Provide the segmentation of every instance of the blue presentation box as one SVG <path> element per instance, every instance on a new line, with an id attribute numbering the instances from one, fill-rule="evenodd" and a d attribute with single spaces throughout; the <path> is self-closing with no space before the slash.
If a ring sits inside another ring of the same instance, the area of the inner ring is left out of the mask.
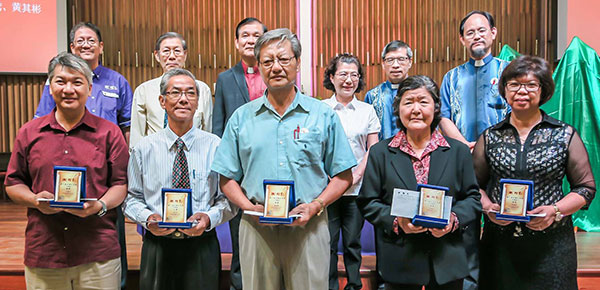
<path id="1" fill-rule="evenodd" d="M 259 217 L 259 223 L 278 224 L 291 224 L 296 217 L 289 216 L 289 212 L 296 207 L 294 185 L 294 181 L 288 180 L 264 180 L 263 185 L 265 196 L 263 216 Z"/>
<path id="2" fill-rule="evenodd" d="M 500 184 L 502 192 L 501 210 L 496 215 L 496 219 L 503 220 L 521 222 L 529 222 L 532 218 L 527 215 L 527 211 L 533 209 L 534 182 L 530 180 L 506 179 L 501 179 Z"/>
<path id="3" fill-rule="evenodd" d="M 412 224 L 416 226 L 420 226 L 428 228 L 445 228 L 448 224 L 450 213 L 450 208 L 452 203 L 452 199 L 447 199 L 446 196 L 449 190 L 447 187 L 423 184 L 418 184 L 417 189 L 420 193 L 418 214 L 413 217 Z"/>
<path id="4" fill-rule="evenodd" d="M 163 188 L 161 192 L 162 194 L 163 213 L 162 215 L 163 221 L 158 222 L 158 227 L 163 228 L 188 229 L 192 227 L 194 223 L 186 221 L 192 216 L 192 189 L 183 189 Z"/>
<path id="5" fill-rule="evenodd" d="M 58 166 L 54 166 L 53 173 L 54 171 L 54 200 L 49 201 L 49 206 L 57 208 L 73 208 L 82 209 L 84 206 L 84 202 L 86 199 L 86 173 L 87 171 L 85 167 Z"/>

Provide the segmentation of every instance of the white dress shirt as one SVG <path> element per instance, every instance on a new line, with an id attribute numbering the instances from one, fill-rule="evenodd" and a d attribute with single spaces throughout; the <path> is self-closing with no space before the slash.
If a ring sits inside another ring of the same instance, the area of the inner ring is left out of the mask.
<path id="1" fill-rule="evenodd" d="M 157 78 L 144 82 L 135 89 L 133 96 L 131 115 L 130 142 L 129 148 L 133 148 L 143 137 L 157 132 L 164 128 L 165 111 L 161 106 L 159 101 L 161 76 Z M 212 131 L 212 112 L 213 108 L 212 95 L 209 87 L 203 82 L 197 80 L 199 91 L 198 107 L 194 119 L 194 126 L 208 132 Z"/>
<path id="2" fill-rule="evenodd" d="M 172 188 L 172 179 L 173 166 L 177 151 L 175 143 L 179 137 L 168 127 L 152 135 L 147 136 L 132 149 L 128 167 L 128 194 L 124 203 L 124 214 L 132 220 L 138 223 L 144 223 L 152 213 L 157 213 L 162 216 L 163 206 L 161 192 L 162 188 Z M 210 220 L 210 227 L 205 230 L 208 231 L 232 218 L 236 209 L 232 207 L 219 188 L 218 174 L 210 170 L 216 149 L 220 142 L 220 138 L 211 133 L 205 132 L 193 126 L 192 129 L 181 137 L 185 144 L 184 151 L 187 159 L 192 195 L 192 213 L 202 212 L 207 214 Z"/>
<path id="3" fill-rule="evenodd" d="M 375 111 L 372 105 L 358 100 L 355 96 L 350 103 L 346 106 L 339 103 L 334 95 L 330 98 L 322 101 L 330 106 L 337 114 L 340 119 L 350 145 L 358 164 L 360 164 L 367 151 L 367 136 L 372 133 L 379 133 L 381 126 Z M 359 192 L 362 182 L 362 178 L 360 181 L 349 188 L 344 194 L 344 196 L 357 196 Z M 353 173 L 357 167 L 353 167 L 352 169 Z"/>

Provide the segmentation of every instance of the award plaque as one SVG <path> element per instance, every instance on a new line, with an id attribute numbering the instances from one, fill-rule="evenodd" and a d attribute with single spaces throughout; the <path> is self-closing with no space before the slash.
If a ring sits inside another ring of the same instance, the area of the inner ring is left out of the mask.
<path id="1" fill-rule="evenodd" d="M 446 193 L 450 190 L 446 187 L 423 184 L 418 184 L 417 189 L 420 193 L 418 211 L 417 215 L 414 216 L 412 223 L 417 226 L 421 226 L 429 228 L 445 228 L 448 224 L 448 219 L 445 213 L 449 213 L 449 210 L 445 208 L 446 200 Z"/>
<path id="2" fill-rule="evenodd" d="M 86 167 L 81 167 L 54 166 L 54 199 L 50 201 L 50 207 L 71 208 L 83 208 L 84 206 L 86 184 Z"/>
<path id="3" fill-rule="evenodd" d="M 286 180 L 264 180 L 263 182 L 265 195 L 264 204 L 264 211 L 263 216 L 258 219 L 261 223 L 284 224 L 289 224 L 293 222 L 294 218 L 289 215 L 289 211 L 295 207 L 295 201 L 294 182 Z"/>
<path id="4" fill-rule="evenodd" d="M 529 222 L 531 218 L 527 215 L 527 211 L 532 209 L 533 205 L 533 182 L 532 180 L 500 179 L 500 184 L 502 192 L 501 198 L 501 207 L 500 212 L 496 214 L 496 219 L 503 220 L 526 222 Z"/>
<path id="5" fill-rule="evenodd" d="M 162 188 L 162 198 L 163 206 L 162 221 L 157 223 L 159 228 L 191 228 L 193 223 L 187 221 L 192 214 L 192 205 L 191 201 L 192 189 L 176 189 Z"/>

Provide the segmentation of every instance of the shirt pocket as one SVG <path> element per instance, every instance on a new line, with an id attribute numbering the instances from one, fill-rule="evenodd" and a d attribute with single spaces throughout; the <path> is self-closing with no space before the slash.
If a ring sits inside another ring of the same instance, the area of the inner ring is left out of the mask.
<path id="1" fill-rule="evenodd" d="M 313 164 L 318 164 L 322 159 L 323 151 L 322 153 L 323 147 L 321 133 L 317 131 L 313 131 L 305 133 L 301 133 L 299 138 L 294 140 L 292 145 L 294 150 L 288 151 L 290 158 L 293 158 L 292 162 L 297 164 L 300 166 L 310 166 Z"/>
<path id="2" fill-rule="evenodd" d="M 116 92 L 102 91 L 101 101 L 99 104 L 100 109 L 102 113 L 96 111 L 96 115 L 102 116 L 104 119 L 111 120 L 116 120 L 117 108 L 117 101 L 119 96 Z"/>
<path id="3" fill-rule="evenodd" d="M 208 188 L 209 184 L 209 178 L 212 178 L 207 172 L 203 171 L 194 170 L 190 170 L 190 179 L 192 182 L 192 200 L 193 202 L 192 207 L 193 211 L 201 210 L 206 210 L 205 205 L 208 205 L 209 193 L 216 189 Z"/>

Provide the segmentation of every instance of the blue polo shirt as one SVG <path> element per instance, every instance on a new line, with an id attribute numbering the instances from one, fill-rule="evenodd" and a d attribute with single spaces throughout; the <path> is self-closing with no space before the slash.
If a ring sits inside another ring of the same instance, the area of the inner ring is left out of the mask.
<path id="1" fill-rule="evenodd" d="M 266 91 L 263 96 L 240 107 L 233 113 L 226 126 L 222 140 L 217 150 L 212 166 L 212 170 L 228 178 L 238 181 L 250 201 L 264 204 L 263 180 L 268 179 L 291 180 L 295 181 L 295 191 L 296 203 L 309 203 L 321 194 L 328 184 L 328 176 L 334 176 L 353 167 L 357 164 L 338 116 L 329 106 L 320 101 L 297 92 L 293 102 L 281 117 L 267 100 Z"/>
<path id="2" fill-rule="evenodd" d="M 109 121 L 121 127 L 129 127 L 131 114 L 132 100 L 132 92 L 129 83 L 122 75 L 115 71 L 100 65 L 93 70 L 92 85 L 92 91 L 86 102 L 87 109 L 93 114 Z M 56 105 L 49 91 L 49 85 L 48 81 L 44 87 L 41 99 L 35 114 L 33 118 L 39 118 L 51 112 Z"/>

